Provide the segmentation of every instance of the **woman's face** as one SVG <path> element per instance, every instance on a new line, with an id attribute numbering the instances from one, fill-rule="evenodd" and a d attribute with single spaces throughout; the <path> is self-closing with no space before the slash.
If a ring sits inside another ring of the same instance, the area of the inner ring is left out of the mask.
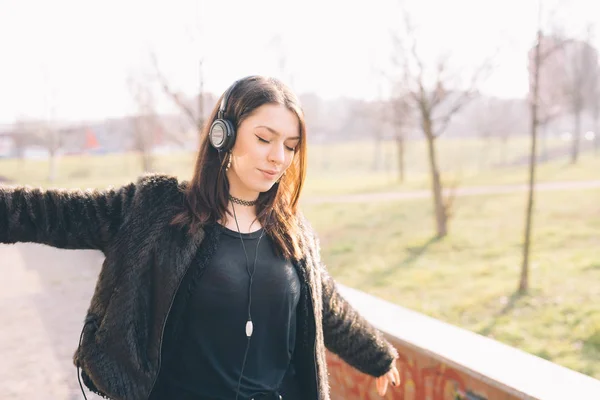
<path id="1" fill-rule="evenodd" d="M 237 131 L 236 141 L 231 151 L 232 155 L 231 166 L 227 172 L 230 185 L 230 191 L 233 196 L 249 199 L 255 199 L 260 192 L 266 192 L 273 186 L 291 164 L 300 139 L 300 131 L 298 117 L 285 106 L 277 104 L 265 104 L 257 109 L 240 124 Z"/>

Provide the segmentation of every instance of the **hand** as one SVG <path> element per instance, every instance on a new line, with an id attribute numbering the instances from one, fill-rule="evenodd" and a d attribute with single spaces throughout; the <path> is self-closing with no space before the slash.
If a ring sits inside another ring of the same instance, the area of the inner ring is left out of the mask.
<path id="1" fill-rule="evenodd" d="M 399 373 L 396 366 L 396 361 L 394 360 L 391 368 L 386 374 L 376 378 L 376 387 L 379 395 L 382 397 L 386 395 L 388 384 L 397 387 L 400 383 L 400 378 Z"/>

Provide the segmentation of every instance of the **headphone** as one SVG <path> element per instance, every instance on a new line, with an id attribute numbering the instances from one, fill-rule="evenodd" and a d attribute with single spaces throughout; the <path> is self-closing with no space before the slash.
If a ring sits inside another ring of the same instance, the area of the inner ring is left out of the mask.
<path id="1" fill-rule="evenodd" d="M 229 120 L 225 118 L 225 113 L 228 103 L 230 95 L 238 84 L 251 77 L 247 77 L 235 81 L 226 91 L 223 96 L 220 105 L 215 121 L 211 125 L 208 136 L 212 147 L 221 152 L 227 152 L 233 147 L 236 137 L 236 130 L 234 124 Z"/>

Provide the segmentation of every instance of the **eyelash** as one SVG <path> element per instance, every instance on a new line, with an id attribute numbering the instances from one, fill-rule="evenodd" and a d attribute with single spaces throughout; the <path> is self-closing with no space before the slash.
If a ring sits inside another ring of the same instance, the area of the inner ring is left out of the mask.
<path id="1" fill-rule="evenodd" d="M 260 142 L 266 143 L 270 143 L 270 142 L 258 136 L 256 136 Z M 291 148 L 287 146 L 285 146 L 288 151 L 295 152 L 296 149 L 295 148 Z"/>

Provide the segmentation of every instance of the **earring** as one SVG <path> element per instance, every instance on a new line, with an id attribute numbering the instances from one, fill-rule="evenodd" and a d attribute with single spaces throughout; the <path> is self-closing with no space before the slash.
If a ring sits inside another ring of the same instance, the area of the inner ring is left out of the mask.
<path id="1" fill-rule="evenodd" d="M 228 171 L 231 166 L 231 161 L 232 157 L 231 152 L 228 152 L 228 162 L 226 167 L 225 170 Z"/>

